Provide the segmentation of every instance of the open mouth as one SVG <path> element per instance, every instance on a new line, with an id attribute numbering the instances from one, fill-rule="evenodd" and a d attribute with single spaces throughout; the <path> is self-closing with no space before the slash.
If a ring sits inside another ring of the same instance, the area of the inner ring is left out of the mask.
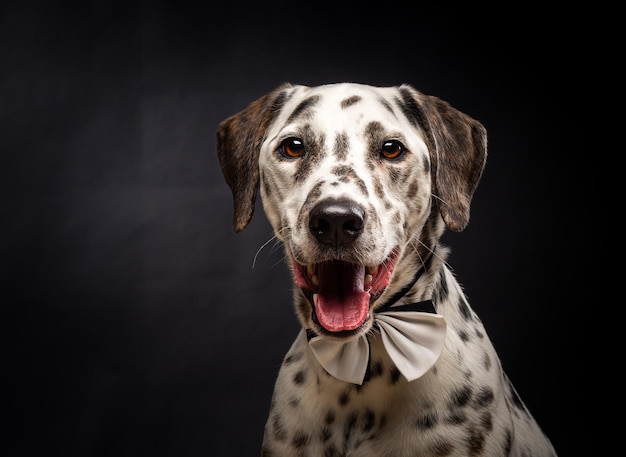
<path id="1" fill-rule="evenodd" d="M 334 334 L 341 332 L 351 333 L 365 324 L 369 318 L 371 305 L 378 299 L 388 286 L 398 257 L 397 247 L 381 264 L 374 266 L 368 266 L 337 260 L 332 260 L 306 265 L 302 265 L 292 260 L 296 283 L 302 290 L 313 305 L 313 319 L 323 329 Z"/>

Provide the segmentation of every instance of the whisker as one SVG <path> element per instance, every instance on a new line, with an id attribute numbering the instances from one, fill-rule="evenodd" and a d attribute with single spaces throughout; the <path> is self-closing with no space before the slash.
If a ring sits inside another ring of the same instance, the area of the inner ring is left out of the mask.
<path id="1" fill-rule="evenodd" d="M 282 264 L 286 264 L 287 263 L 287 259 L 286 256 L 284 256 L 280 258 L 275 262 L 271 265 L 272 268 Z"/>
<path id="2" fill-rule="evenodd" d="M 277 237 L 278 236 L 274 235 L 271 237 L 259 247 L 254 256 L 252 264 L 252 268 L 254 269 L 256 264 L 257 258 L 261 251 L 263 249 L 271 242 L 278 239 L 277 238 Z"/>
<path id="3" fill-rule="evenodd" d="M 278 237 L 275 232 L 268 240 L 261 245 L 255 254 L 252 264 L 252 268 L 254 269 L 256 265 L 257 259 L 261 251 L 273 241 L 274 243 L 270 251 L 271 254 L 277 253 L 279 249 L 284 247 L 283 243 Z M 281 262 L 287 260 L 283 249 L 283 252 L 279 259 L 271 266 L 274 267 Z M 281 235 L 284 232 L 289 233 L 289 228 L 283 227 L 280 231 Z"/>
<path id="4" fill-rule="evenodd" d="M 449 268 L 451 268 L 450 264 L 436 253 L 434 248 L 432 249 L 418 238 L 413 238 L 410 243 L 414 250 L 418 256 L 421 262 L 423 267 L 425 267 L 425 262 L 421 255 L 419 253 L 419 249 L 418 251 L 417 246 L 414 245 L 413 241 L 416 241 L 429 251 L 430 253 L 436 257 L 441 261 Z"/>
<path id="5" fill-rule="evenodd" d="M 444 205 L 448 205 L 448 203 L 440 197 L 437 195 L 433 193 L 431 193 L 431 196 L 436 199 L 440 202 L 444 204 Z"/>

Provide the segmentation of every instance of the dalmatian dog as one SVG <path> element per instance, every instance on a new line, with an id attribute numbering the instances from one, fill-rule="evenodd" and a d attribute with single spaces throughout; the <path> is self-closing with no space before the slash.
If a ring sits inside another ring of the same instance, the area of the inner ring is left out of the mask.
<path id="1" fill-rule="evenodd" d="M 472 457 L 556 457 L 553 446 L 514 389 L 485 330 L 446 261 L 449 249 L 440 242 L 444 230 L 462 231 L 469 222 L 470 202 L 485 167 L 487 143 L 485 126 L 437 97 L 426 95 L 406 84 L 383 88 L 350 82 L 311 87 L 285 83 L 220 123 L 217 132 L 217 153 L 225 180 L 233 194 L 233 231 L 242 232 L 251 220 L 259 190 L 263 208 L 292 272 L 294 307 L 302 328 L 283 360 L 276 381 L 262 443 L 262 457 Z"/>

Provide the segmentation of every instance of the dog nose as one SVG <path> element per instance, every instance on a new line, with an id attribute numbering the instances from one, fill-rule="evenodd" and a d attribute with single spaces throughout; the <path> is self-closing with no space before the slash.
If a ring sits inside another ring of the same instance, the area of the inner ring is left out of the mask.
<path id="1" fill-rule="evenodd" d="M 346 200 L 329 199 L 320 202 L 314 206 L 310 213 L 309 224 L 309 229 L 318 241 L 324 244 L 334 247 L 338 247 L 347 245 L 353 242 L 363 230 L 364 216 L 363 210 L 353 202 Z"/>

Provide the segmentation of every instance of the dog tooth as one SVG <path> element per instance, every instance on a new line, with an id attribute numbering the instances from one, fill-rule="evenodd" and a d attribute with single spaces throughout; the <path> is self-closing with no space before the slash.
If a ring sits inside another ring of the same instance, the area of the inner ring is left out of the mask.
<path id="1" fill-rule="evenodd" d="M 377 274 L 378 272 L 378 266 L 369 266 L 371 267 L 367 267 L 367 272 L 373 276 Z"/>
<path id="2" fill-rule="evenodd" d="M 313 294 L 313 303 L 315 307 L 317 304 L 318 294 Z"/>
<path id="3" fill-rule="evenodd" d="M 319 284 L 319 279 L 317 275 L 313 274 L 311 276 L 311 282 L 316 286 L 320 285 Z"/>
<path id="4" fill-rule="evenodd" d="M 314 265 L 312 264 L 308 264 L 306 268 L 307 273 L 309 276 L 313 275 L 314 271 Z"/>
<path id="5" fill-rule="evenodd" d="M 370 285 L 373 279 L 373 276 L 370 274 L 366 274 L 364 278 L 364 285 L 366 286 Z"/>

